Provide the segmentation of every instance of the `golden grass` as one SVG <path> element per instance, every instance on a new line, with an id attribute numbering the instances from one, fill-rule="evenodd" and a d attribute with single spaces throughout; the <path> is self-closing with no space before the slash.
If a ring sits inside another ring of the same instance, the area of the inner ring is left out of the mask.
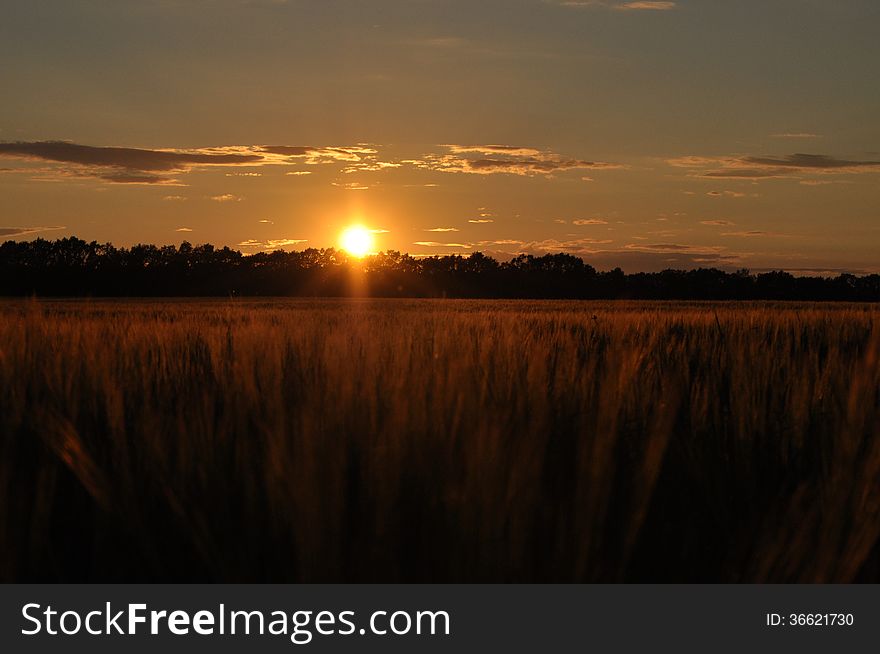
<path id="1" fill-rule="evenodd" d="M 6 301 L 0 307 L 0 580 L 412 581 L 877 581 L 880 522 L 880 310 L 867 305 L 832 305 L 458 301 Z"/>

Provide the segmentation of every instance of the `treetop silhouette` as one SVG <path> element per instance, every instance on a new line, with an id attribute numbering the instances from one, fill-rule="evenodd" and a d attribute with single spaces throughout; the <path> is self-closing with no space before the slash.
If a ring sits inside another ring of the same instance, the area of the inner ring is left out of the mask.
<path id="1" fill-rule="evenodd" d="M 347 296 L 353 294 L 353 279 L 360 294 L 378 297 L 542 298 L 617 299 L 880 301 L 880 275 L 857 276 L 843 273 L 834 277 L 797 277 L 782 270 L 755 274 L 743 269 L 732 273 L 710 268 L 627 274 L 618 268 L 602 273 L 578 257 L 564 253 L 536 256 L 525 253 L 501 262 L 477 251 L 468 256 L 450 255 L 420 258 L 390 250 L 358 260 L 335 248 L 264 252 L 248 255 L 232 249 L 183 242 L 179 247 L 141 244 L 127 248 L 70 237 L 57 240 L 8 241 L 0 245 L 0 294 L 10 296 Z"/>

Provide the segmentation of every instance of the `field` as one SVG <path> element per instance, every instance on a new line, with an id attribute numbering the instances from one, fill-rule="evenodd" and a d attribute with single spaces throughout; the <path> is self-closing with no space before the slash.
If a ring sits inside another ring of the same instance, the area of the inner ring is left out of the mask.
<path id="1" fill-rule="evenodd" d="M 0 581 L 256 581 L 819 582 L 880 582 L 880 308 L 864 305 L 315 300 L 219 301 L 29 301 L 0 302 Z"/>

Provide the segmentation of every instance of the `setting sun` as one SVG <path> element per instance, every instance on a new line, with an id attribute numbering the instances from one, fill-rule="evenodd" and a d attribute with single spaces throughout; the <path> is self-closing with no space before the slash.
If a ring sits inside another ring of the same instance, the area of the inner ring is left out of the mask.
<path id="1" fill-rule="evenodd" d="M 356 257 L 362 257 L 368 254 L 373 250 L 374 244 L 374 239 L 371 231 L 361 226 L 351 226 L 342 232 L 340 239 L 340 244 L 343 250 Z"/>

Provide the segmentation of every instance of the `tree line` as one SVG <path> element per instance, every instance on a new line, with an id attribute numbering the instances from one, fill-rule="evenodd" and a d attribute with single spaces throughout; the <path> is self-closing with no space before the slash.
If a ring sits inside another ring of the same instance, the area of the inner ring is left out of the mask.
<path id="1" fill-rule="evenodd" d="M 795 276 L 782 270 L 753 274 L 746 270 L 730 272 L 710 268 L 627 274 L 620 269 L 600 272 L 580 258 L 569 254 L 520 255 L 503 262 L 482 254 L 415 257 L 391 250 L 359 260 L 333 248 L 264 252 L 246 256 L 237 250 L 184 242 L 179 246 L 137 245 L 127 248 L 70 237 L 57 240 L 8 241 L 0 245 L 0 296 L 331 296 L 502 298 L 643 299 L 724 300 L 805 300 L 880 301 L 880 275 L 855 276 L 848 273 L 830 277 Z"/>

